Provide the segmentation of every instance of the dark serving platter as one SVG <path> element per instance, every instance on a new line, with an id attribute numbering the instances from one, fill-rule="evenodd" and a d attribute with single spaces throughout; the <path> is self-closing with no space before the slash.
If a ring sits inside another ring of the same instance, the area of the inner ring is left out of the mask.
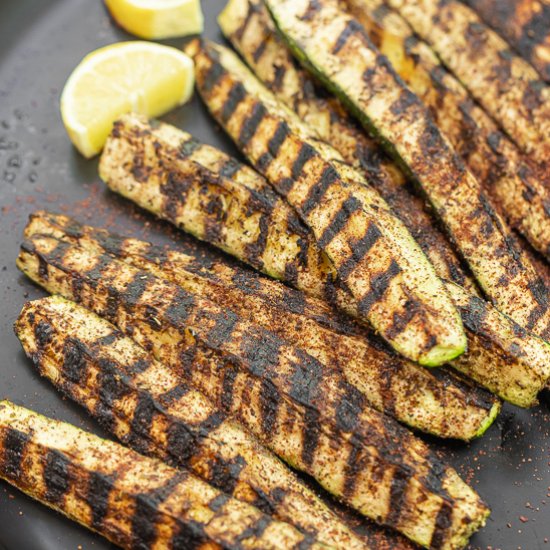
<path id="1" fill-rule="evenodd" d="M 118 232 L 140 236 L 160 243 L 175 242 L 183 248 L 200 247 L 206 255 L 221 259 L 221 255 L 174 231 L 106 190 L 98 178 L 96 160 L 87 161 L 79 156 L 68 141 L 61 123 L 58 104 L 61 89 L 72 69 L 86 53 L 102 45 L 131 38 L 111 22 L 100 0 L 0 0 L 0 301 L 0 398 L 8 398 L 50 416 L 65 420 L 103 435 L 101 429 L 79 408 L 61 397 L 49 383 L 41 379 L 21 350 L 12 326 L 24 302 L 45 294 L 21 275 L 14 266 L 22 231 L 29 213 L 39 208 L 68 213 L 82 221 L 108 227 Z M 492 514 L 486 527 L 471 540 L 471 548 L 515 549 L 532 550 L 550 548 L 550 399 L 544 395 L 539 407 L 528 412 L 506 405 L 501 416 L 482 439 L 469 444 L 430 442 L 473 485 L 492 507 Z M 0 481 L 0 550 L 23 550 L 104 549 L 112 547 L 102 539 L 49 510 Z M 166 120 L 231 153 L 236 152 L 196 97 L 192 102 L 167 116 Z M 222 40 L 215 20 L 225 0 L 203 0 L 207 36 Z M 171 45 L 180 46 L 182 41 L 172 41 Z"/>

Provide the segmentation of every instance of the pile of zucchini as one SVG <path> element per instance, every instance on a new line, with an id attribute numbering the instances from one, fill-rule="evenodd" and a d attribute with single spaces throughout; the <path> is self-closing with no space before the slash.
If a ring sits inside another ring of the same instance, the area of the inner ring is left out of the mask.
<path id="1" fill-rule="evenodd" d="M 450 0 L 230 0 L 218 19 L 222 31 L 238 53 L 207 40 L 194 40 L 185 48 L 195 61 L 197 89 L 211 113 L 248 160 L 251 167 L 180 130 L 130 113 L 116 122 L 100 160 L 100 175 L 109 188 L 177 227 L 239 259 L 244 265 L 208 262 L 199 252 L 182 252 L 84 225 L 66 216 L 43 211 L 31 215 L 17 261 L 19 269 L 54 296 L 26 304 L 14 327 L 25 351 L 43 376 L 100 422 L 122 444 L 110 443 L 7 402 L 0 403 L 0 476 L 27 493 L 125 548 L 411 548 L 461 549 L 486 520 L 490 510 L 476 492 L 407 428 L 465 442 L 482 435 L 497 417 L 503 400 L 521 407 L 532 407 L 550 378 L 550 310 L 548 298 L 550 231 L 548 172 L 549 92 L 527 61 L 514 54 L 471 8 Z M 306 474 L 335 499 L 318 495 L 287 466 Z"/>

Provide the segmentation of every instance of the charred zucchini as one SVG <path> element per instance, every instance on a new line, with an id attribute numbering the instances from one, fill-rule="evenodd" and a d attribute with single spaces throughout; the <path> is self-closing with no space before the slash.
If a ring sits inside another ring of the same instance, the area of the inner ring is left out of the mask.
<path id="1" fill-rule="evenodd" d="M 117 123 L 116 131 L 108 140 L 101 161 L 103 176 L 109 186 L 187 231 L 201 234 L 202 238 L 223 249 L 245 262 L 310 294 L 337 304 L 339 308 L 357 318 L 357 307 L 352 297 L 335 282 L 325 266 L 330 265 L 292 209 L 278 198 L 273 201 L 260 200 L 265 191 L 270 198 L 272 191 L 264 180 L 248 168 L 211 147 L 194 141 L 194 151 L 191 158 L 201 165 L 207 177 L 190 178 L 188 164 L 178 158 L 178 152 L 189 143 L 187 135 L 165 125 L 153 129 L 147 124 L 134 118 L 126 118 Z M 471 292 L 469 300 L 458 297 L 469 340 L 469 351 L 461 357 L 461 370 L 468 369 L 468 375 L 512 403 L 522 406 L 533 405 L 548 373 L 548 345 L 531 334 L 525 339 L 515 337 L 516 332 L 526 333 L 518 325 L 483 301 L 476 302 Z M 250 238 L 260 234 L 263 226 L 268 227 L 270 236 L 262 246 L 251 246 Z M 146 170 L 150 176 L 142 180 L 136 179 L 134 165 Z M 168 182 L 185 182 L 178 188 L 170 184 L 170 194 L 165 191 Z M 529 353 L 522 348 L 528 338 Z M 224 171 L 223 166 L 232 167 L 230 172 Z M 239 229 L 245 225 L 246 233 Z M 296 243 L 290 247 L 284 243 Z"/>
<path id="2" fill-rule="evenodd" d="M 378 136 L 379 140 L 419 183 L 486 294 L 496 306 L 526 328 L 546 339 L 550 338 L 550 310 L 548 302 L 548 290 L 536 274 L 532 265 L 520 254 L 503 219 L 495 212 L 479 183 L 465 167 L 447 140 L 436 126 L 429 112 L 419 99 L 406 87 L 389 62 L 373 45 L 363 27 L 331 0 L 266 0 L 267 5 L 279 29 L 298 58 L 320 78 L 326 86 L 340 97 L 365 126 Z"/>
<path id="3" fill-rule="evenodd" d="M 261 84 L 239 59 L 227 48 L 211 43 L 194 41 L 186 51 L 195 58 L 197 88 L 211 112 L 251 161 L 298 213 L 334 266 L 340 281 L 356 300 L 359 315 L 366 320 L 400 353 L 427 366 L 437 366 L 461 354 L 465 350 L 466 341 L 459 315 L 432 266 L 403 224 L 391 211 L 379 194 L 368 185 L 360 173 L 345 163 L 338 152 L 320 140 L 300 118 Z"/>
<path id="4" fill-rule="evenodd" d="M 362 395 L 343 380 L 338 384 L 315 359 L 266 330 L 252 326 L 230 310 L 219 308 L 173 284 L 104 254 L 95 254 L 51 237 L 34 236 L 23 245 L 17 264 L 29 277 L 49 290 L 77 301 L 115 324 L 185 380 L 190 381 L 226 412 L 234 415 L 267 446 L 295 467 L 310 474 L 327 490 L 366 516 L 393 527 L 421 545 L 453 549 L 464 544 L 469 536 L 484 523 L 489 511 L 477 494 L 462 481 L 453 469 L 443 465 L 423 443 L 392 420 L 370 408 Z"/>
<path id="5" fill-rule="evenodd" d="M 137 267 L 174 283 L 189 291 L 206 297 L 222 307 L 230 309 L 252 322 L 272 331 L 282 338 L 305 349 L 323 365 L 334 367 L 343 374 L 347 382 L 364 394 L 373 407 L 410 426 L 438 436 L 468 440 L 483 433 L 497 414 L 499 407 L 495 399 L 482 390 L 456 379 L 448 373 L 436 373 L 401 358 L 379 340 L 340 317 L 321 303 L 275 282 L 253 275 L 253 273 L 224 265 L 206 266 L 198 256 L 191 257 L 172 249 L 164 250 L 142 241 L 121 238 L 107 232 L 80 225 L 70 218 L 44 213 L 36 213 L 24 232 L 27 237 L 34 235 L 49 235 L 98 252 L 106 251 Z"/>
<path id="6" fill-rule="evenodd" d="M 496 124 L 473 100 L 459 81 L 445 69 L 428 45 L 417 37 L 399 14 L 385 5 L 384 0 L 347 0 L 346 4 L 355 17 L 363 24 L 374 44 L 388 58 L 396 72 L 431 111 L 437 124 L 509 222 L 527 238 L 533 247 L 546 257 L 550 259 L 550 217 L 548 211 L 550 200 L 550 187 L 545 185 L 515 145 L 500 130 Z"/>
<path id="7" fill-rule="evenodd" d="M 388 0 L 388 4 L 398 10 L 416 32 L 429 43 L 441 59 L 461 81 L 480 104 L 504 129 L 511 139 L 536 160 L 543 164 L 547 163 L 550 153 L 550 88 L 542 81 L 533 67 L 513 52 L 505 41 L 482 21 L 476 13 L 463 3 L 456 0 L 450 0 L 443 3 L 436 0 Z"/>
<path id="8" fill-rule="evenodd" d="M 509 42 L 518 52 L 536 68 L 543 79 L 550 84 L 550 4 L 544 0 L 512 0 L 505 2 L 498 0 L 466 0 L 467 4 L 475 10 L 485 21 L 489 25 Z"/>
<path id="9" fill-rule="evenodd" d="M 16 323 L 15 330 L 27 355 L 33 360 L 40 372 L 67 396 L 80 404 L 108 430 L 137 452 L 157 458 L 177 468 L 185 468 L 220 490 L 254 506 L 280 520 L 292 524 L 301 531 L 331 546 L 360 549 L 366 546 L 343 525 L 312 491 L 305 487 L 286 466 L 262 446 L 238 424 L 218 411 L 208 398 L 181 380 L 108 322 L 82 307 L 56 296 L 26 303 Z"/>
<path id="10" fill-rule="evenodd" d="M 302 534 L 290 525 L 274 520 L 249 504 L 235 500 L 184 470 L 177 470 L 155 459 L 145 457 L 116 443 L 102 439 L 69 424 L 50 419 L 7 401 L 0 403 L 0 477 L 30 496 L 124 548 L 219 548 L 234 549 L 251 548 L 262 549 L 299 548 L 329 548 Z"/>
<path id="11" fill-rule="evenodd" d="M 347 114 L 337 99 L 322 97 L 310 75 L 298 65 L 276 32 L 262 0 L 230 0 L 218 17 L 221 30 L 262 82 L 292 109 L 326 141 L 332 145 L 348 162 L 364 173 L 368 183 L 378 191 L 409 230 L 433 265 L 438 275 L 466 287 L 473 292 L 479 292 L 473 279 L 465 270 L 453 247 L 434 222 L 432 214 L 422 198 L 414 192 L 411 185 L 397 165 L 388 158 L 378 144 Z"/>

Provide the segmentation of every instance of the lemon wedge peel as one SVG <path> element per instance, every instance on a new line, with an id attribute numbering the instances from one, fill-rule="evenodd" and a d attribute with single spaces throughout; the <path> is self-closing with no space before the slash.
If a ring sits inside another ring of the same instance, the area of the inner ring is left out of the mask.
<path id="1" fill-rule="evenodd" d="M 117 24 L 127 31 L 141 38 L 155 40 L 179 37 L 203 33 L 204 21 L 200 0 L 105 0 L 106 7 Z"/>
<path id="2" fill-rule="evenodd" d="M 90 158 L 100 152 L 115 120 L 124 113 L 135 112 L 151 117 L 157 117 L 188 101 L 192 94 L 194 83 L 194 69 L 192 60 L 179 49 L 147 42 L 133 41 L 113 44 L 94 51 L 87 55 L 75 69 L 67 81 L 61 96 L 61 110 L 62 120 L 72 142 L 85 157 Z"/>

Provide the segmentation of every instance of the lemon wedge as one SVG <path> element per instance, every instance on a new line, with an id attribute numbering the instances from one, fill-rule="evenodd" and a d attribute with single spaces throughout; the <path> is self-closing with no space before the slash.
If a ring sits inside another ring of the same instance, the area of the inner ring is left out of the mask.
<path id="1" fill-rule="evenodd" d="M 67 81 L 61 96 L 61 113 L 63 122 L 72 142 L 83 155 L 89 158 L 100 152 L 115 120 L 124 113 L 135 112 L 151 117 L 158 117 L 188 100 L 192 94 L 194 82 L 193 61 L 181 51 L 175 48 L 147 42 L 136 41 L 119 43 L 101 48 L 87 55 L 76 68 Z"/>
<path id="2" fill-rule="evenodd" d="M 147 39 L 163 39 L 202 33 L 203 29 L 203 16 L 199 0 L 105 0 L 106 5 L 113 18 L 122 28 L 139 37 Z"/>

